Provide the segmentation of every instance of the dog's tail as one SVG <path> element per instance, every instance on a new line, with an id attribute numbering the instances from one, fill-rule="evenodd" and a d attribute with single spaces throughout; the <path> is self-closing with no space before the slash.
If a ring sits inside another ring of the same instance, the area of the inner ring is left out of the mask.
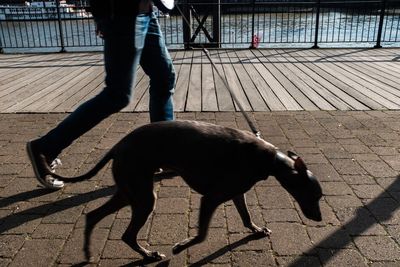
<path id="1" fill-rule="evenodd" d="M 112 150 L 111 150 L 90 170 L 86 173 L 82 175 L 74 177 L 66 177 L 55 174 L 50 175 L 57 179 L 66 183 L 74 183 L 82 181 L 89 179 L 97 174 L 113 157 L 113 155 Z"/>

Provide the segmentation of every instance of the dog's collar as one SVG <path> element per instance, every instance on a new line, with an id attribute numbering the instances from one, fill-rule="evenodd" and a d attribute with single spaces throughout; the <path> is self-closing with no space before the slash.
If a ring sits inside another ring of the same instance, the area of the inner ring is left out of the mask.
<path id="1" fill-rule="evenodd" d="M 284 153 L 278 150 L 276 150 L 276 152 L 273 162 L 272 170 L 271 170 L 273 174 L 276 174 L 277 170 L 279 169 L 278 164 L 287 157 Z"/>

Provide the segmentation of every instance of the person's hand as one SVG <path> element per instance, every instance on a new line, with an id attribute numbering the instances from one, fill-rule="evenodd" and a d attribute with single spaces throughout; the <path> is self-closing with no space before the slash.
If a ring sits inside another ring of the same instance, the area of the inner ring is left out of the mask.
<path id="1" fill-rule="evenodd" d="M 97 23 L 96 26 L 96 30 L 95 28 L 96 36 L 97 36 L 101 38 L 104 38 L 104 36 L 103 32 L 99 29 Z"/>

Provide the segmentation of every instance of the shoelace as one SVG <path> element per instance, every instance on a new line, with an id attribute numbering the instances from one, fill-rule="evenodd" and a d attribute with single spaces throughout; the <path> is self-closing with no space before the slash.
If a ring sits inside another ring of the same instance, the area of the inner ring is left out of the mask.
<path id="1" fill-rule="evenodd" d="M 52 173 L 55 173 L 57 167 L 62 165 L 62 163 L 60 159 L 58 158 L 56 158 L 51 162 L 50 167 Z"/>

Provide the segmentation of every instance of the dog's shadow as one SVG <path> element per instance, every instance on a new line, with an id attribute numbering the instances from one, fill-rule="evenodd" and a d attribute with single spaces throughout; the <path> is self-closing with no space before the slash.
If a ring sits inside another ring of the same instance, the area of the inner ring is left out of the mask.
<path id="1" fill-rule="evenodd" d="M 267 236 L 263 233 L 253 233 L 231 244 L 229 244 L 221 248 L 209 255 L 190 265 L 189 264 L 190 267 L 203 266 L 211 262 L 219 257 L 220 257 L 228 252 L 233 250 L 236 248 L 248 243 L 248 242 L 266 237 Z M 156 263 L 153 261 L 154 262 L 143 260 L 138 260 L 125 265 L 121 265 L 124 267 L 139 266 L 145 266 L 149 264 Z M 170 265 L 171 261 L 171 259 L 166 259 L 160 262 L 159 262 L 154 265 L 156 267 L 166 267 Z"/>

